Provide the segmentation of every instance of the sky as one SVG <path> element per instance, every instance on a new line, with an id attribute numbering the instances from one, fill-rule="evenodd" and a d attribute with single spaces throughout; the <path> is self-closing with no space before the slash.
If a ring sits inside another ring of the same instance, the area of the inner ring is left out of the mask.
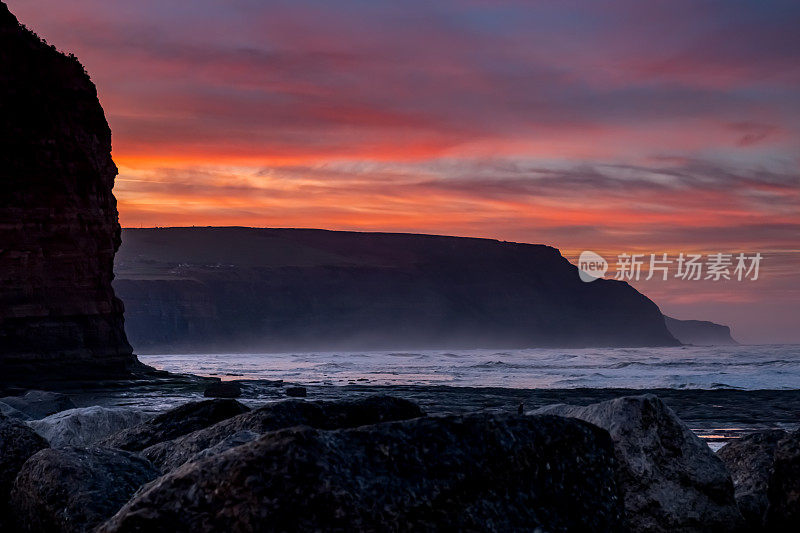
<path id="1" fill-rule="evenodd" d="M 254 0 L 7 0 L 8 5 L 21 21 L 59 49 L 77 54 L 95 82 L 113 134 L 113 156 L 120 170 L 115 187 L 123 227 L 233 225 L 427 233 L 484 237 L 557 246 L 572 261 L 584 250 L 599 252 L 613 264 L 620 253 L 762 253 L 759 280 L 631 282 L 676 318 L 712 320 L 730 325 L 737 340 L 748 343 L 800 342 L 800 11 L 800 2 L 773 0 L 600 0 L 276 1 Z"/>

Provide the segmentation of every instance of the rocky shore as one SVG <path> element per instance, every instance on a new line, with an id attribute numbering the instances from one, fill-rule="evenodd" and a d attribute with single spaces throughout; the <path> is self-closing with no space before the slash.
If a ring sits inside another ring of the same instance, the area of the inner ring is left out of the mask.
<path id="1" fill-rule="evenodd" d="M 0 399 L 0 527 L 4 531 L 40 532 L 205 531 L 366 531 L 471 530 L 494 531 L 794 531 L 800 523 L 800 433 L 777 430 L 752 433 L 713 452 L 664 401 L 652 394 L 625 396 L 586 405 L 554 404 L 530 410 L 521 405 L 513 412 L 432 413 L 408 399 L 382 394 L 363 394 L 331 400 L 290 398 L 259 405 L 228 398 L 199 399 L 155 414 L 131 406 L 76 406 L 71 395 L 33 390 L 22 396 Z"/>

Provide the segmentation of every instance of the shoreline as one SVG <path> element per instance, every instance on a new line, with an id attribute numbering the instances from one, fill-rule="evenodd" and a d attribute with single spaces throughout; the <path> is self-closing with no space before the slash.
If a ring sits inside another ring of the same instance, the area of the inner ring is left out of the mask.
<path id="1" fill-rule="evenodd" d="M 794 429 L 800 426 L 800 390 L 773 390 L 625 388 L 522 389 L 495 387 L 462 387 L 446 385 L 325 385 L 260 380 L 236 380 L 242 387 L 242 395 L 237 399 L 248 405 L 257 406 L 288 398 L 283 390 L 288 386 L 297 385 L 306 388 L 308 400 L 342 400 L 377 394 L 384 394 L 410 400 L 418 404 L 430 415 L 462 414 L 479 412 L 492 413 L 516 413 L 521 403 L 525 412 L 559 403 L 586 405 L 625 396 L 653 394 L 659 397 L 699 436 L 709 443 L 723 443 L 750 433 L 767 429 Z M 77 405 L 128 406 L 150 411 L 160 411 L 191 400 L 203 399 L 203 389 L 209 383 L 205 380 L 172 382 L 138 383 L 91 390 L 61 390 L 73 398 Z"/>

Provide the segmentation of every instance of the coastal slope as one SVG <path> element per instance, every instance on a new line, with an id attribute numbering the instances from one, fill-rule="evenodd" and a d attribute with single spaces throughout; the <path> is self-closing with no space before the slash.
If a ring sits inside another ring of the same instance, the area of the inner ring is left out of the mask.
<path id="1" fill-rule="evenodd" d="M 717 345 L 734 345 L 738 344 L 731 335 L 730 327 L 712 322 L 708 321 L 692 320 L 681 320 L 665 316 L 665 322 L 670 333 L 682 343 L 702 346 Z"/>
<path id="2" fill-rule="evenodd" d="M 120 226 L 112 189 L 117 170 L 111 158 L 111 134 L 93 84 L 76 57 L 60 53 L 18 22 L 0 1 L 0 369 L 3 382 L 119 376 L 137 363 L 124 331 L 122 302 L 116 298 L 112 286 L 114 255 L 120 243 Z"/>
<path id="3" fill-rule="evenodd" d="M 125 303 L 128 334 L 139 352 L 363 349 L 516 347 L 671 346 L 680 344 L 667 330 L 658 306 L 626 283 L 609 280 L 582 283 L 575 268 L 553 247 L 482 239 L 409 234 L 343 232 L 322 230 L 194 227 L 182 228 L 125 229 L 117 262 L 115 288 Z"/>

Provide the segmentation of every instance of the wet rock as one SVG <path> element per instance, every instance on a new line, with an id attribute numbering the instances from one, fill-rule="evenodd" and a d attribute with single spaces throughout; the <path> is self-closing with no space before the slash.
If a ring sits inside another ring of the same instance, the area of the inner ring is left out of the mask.
<path id="1" fill-rule="evenodd" d="M 407 400 L 386 396 L 372 396 L 355 400 L 336 402 L 309 402 L 301 400 L 288 400 L 268 404 L 262 407 L 176 439 L 160 443 L 146 449 L 141 453 L 166 472 L 178 467 L 204 450 L 214 447 L 238 432 L 247 431 L 259 435 L 280 429 L 301 425 L 325 429 L 347 428 L 387 421 L 402 420 L 424 416 L 424 412 L 415 404 Z"/>
<path id="2" fill-rule="evenodd" d="M 748 530 L 753 531 L 762 530 L 768 505 L 768 493 L 769 479 L 773 472 L 774 454 L 779 441 L 788 435 L 784 430 L 771 430 L 754 433 L 728 443 L 717 452 L 730 473 L 734 484 L 736 501 L 745 519 Z"/>
<path id="3" fill-rule="evenodd" d="M 133 495 L 139 487 L 157 477 L 158 472 L 150 463 L 136 454 L 120 450 L 95 447 L 67 447 L 40 451 L 26 462 L 17 476 L 11 495 L 11 503 L 17 515 L 17 525 L 24 532 L 88 532 L 117 512 Z"/>
<path id="4" fill-rule="evenodd" d="M 230 435 L 215 445 L 201 451 L 192 457 L 189 461 L 194 461 L 220 454 L 230 449 L 257 440 L 262 435 L 253 431 L 243 430 Z"/>
<path id="5" fill-rule="evenodd" d="M 509 417 L 480 414 L 461 417 L 425 418 L 332 431 L 309 428 L 292 428 L 264 435 L 260 439 L 209 458 L 187 464 L 146 487 L 98 530 L 103 533 L 137 531 L 190 531 L 194 533 L 217 531 L 530 531 L 623 531 L 623 510 L 615 483 L 613 445 L 605 431 L 580 421 L 556 417 Z"/>
<path id="6" fill-rule="evenodd" d="M 553 414 L 582 419 L 607 430 L 613 439 L 618 463 L 618 478 L 625 495 L 625 509 L 629 527 L 634 532 L 700 532 L 737 530 L 744 523 L 735 501 L 733 482 L 722 461 L 656 396 L 648 395 L 621 398 L 587 406 L 554 405 L 539 409 L 533 413 Z"/>
<path id="7" fill-rule="evenodd" d="M 21 396 L 15 396 L 0 398 L 1 402 L 22 413 L 32 419 L 40 419 L 62 411 L 75 408 L 76 406 L 69 397 L 60 393 L 34 390 L 28 392 Z"/>
<path id="8" fill-rule="evenodd" d="M 0 401 L 0 416 L 22 420 L 27 420 L 31 418 L 31 417 L 9 405 Z"/>
<path id="9" fill-rule="evenodd" d="M 47 439 L 52 447 L 59 447 L 69 445 L 86 445 L 93 444 L 124 429 L 129 428 L 148 420 L 150 416 L 140 411 L 126 408 L 108 408 L 96 406 L 66 410 L 37 421 L 32 421 L 27 424 L 41 435 Z"/>
<path id="10" fill-rule="evenodd" d="M 769 481 L 768 494 L 769 503 L 766 522 L 767 530 L 773 532 L 796 532 L 800 530 L 800 429 L 780 440 L 775 449 L 773 471 Z"/>
<path id="11" fill-rule="evenodd" d="M 307 391 L 305 387 L 292 386 L 285 388 L 285 394 L 290 397 L 307 397 Z"/>
<path id="12" fill-rule="evenodd" d="M 241 396 L 242 392 L 241 385 L 237 382 L 220 382 L 218 383 L 214 383 L 205 388 L 204 395 L 205 397 L 216 398 L 236 398 Z"/>
<path id="13" fill-rule="evenodd" d="M 103 440 L 101 444 L 105 446 L 132 451 L 140 451 L 157 443 L 173 439 L 232 417 L 248 412 L 249 408 L 232 399 L 216 399 L 188 403 L 161 414 L 146 422 L 121 431 Z"/>
<path id="14" fill-rule="evenodd" d="M 48 447 L 47 441 L 22 422 L 0 416 L 0 531 L 11 530 L 10 522 L 13 515 L 8 506 L 9 495 L 15 478 L 25 462 L 35 453 Z"/>

